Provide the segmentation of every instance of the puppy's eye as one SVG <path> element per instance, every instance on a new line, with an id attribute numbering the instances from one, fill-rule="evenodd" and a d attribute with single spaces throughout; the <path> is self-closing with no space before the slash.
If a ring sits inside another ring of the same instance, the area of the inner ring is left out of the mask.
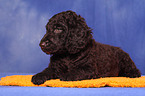
<path id="1" fill-rule="evenodd" d="M 64 30 L 59 29 L 55 29 L 54 32 L 55 33 L 60 33 Z"/>

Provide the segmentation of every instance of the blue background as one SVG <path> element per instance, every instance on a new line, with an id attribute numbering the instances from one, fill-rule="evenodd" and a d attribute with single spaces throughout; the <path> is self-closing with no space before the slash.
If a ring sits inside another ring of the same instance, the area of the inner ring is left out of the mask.
<path id="1" fill-rule="evenodd" d="M 93 35 L 95 40 L 102 43 L 120 47 L 125 51 L 130 54 L 131 58 L 132 58 L 136 65 L 141 71 L 142 74 L 145 74 L 145 0 L 0 0 L 0 73 L 10 72 L 15 73 L 37 73 L 41 71 L 48 66 L 50 56 L 42 52 L 39 46 L 39 42 L 45 33 L 45 26 L 49 19 L 55 14 L 64 11 L 68 10 L 72 10 L 84 17 L 89 27 L 93 28 Z"/>

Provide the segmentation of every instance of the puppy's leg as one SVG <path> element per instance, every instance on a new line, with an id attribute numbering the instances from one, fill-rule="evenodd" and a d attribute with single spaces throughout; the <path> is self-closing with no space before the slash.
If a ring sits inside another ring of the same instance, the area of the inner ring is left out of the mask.
<path id="1" fill-rule="evenodd" d="M 91 79 L 100 78 L 96 75 L 98 74 L 94 71 L 92 70 L 94 69 L 88 69 L 78 68 L 77 70 L 73 69 L 75 70 L 72 70 L 64 75 L 60 77 L 60 80 L 65 81 L 75 81 L 82 80 Z"/>
<path id="2" fill-rule="evenodd" d="M 36 85 L 38 85 L 43 84 L 46 80 L 55 79 L 56 79 L 54 72 L 52 71 L 55 71 L 51 69 L 50 66 L 41 72 L 37 74 L 32 77 L 31 82 Z"/>
<path id="3" fill-rule="evenodd" d="M 119 58 L 122 58 L 119 64 L 120 71 L 119 72 L 119 76 L 134 78 L 136 77 L 140 77 L 141 75 L 140 71 L 137 69 L 134 63 L 128 54 L 122 51 L 120 55 L 121 57 Z"/>

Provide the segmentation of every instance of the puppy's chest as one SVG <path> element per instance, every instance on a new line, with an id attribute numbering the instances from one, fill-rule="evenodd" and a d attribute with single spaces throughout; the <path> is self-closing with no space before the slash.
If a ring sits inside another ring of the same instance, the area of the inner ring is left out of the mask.
<path id="1" fill-rule="evenodd" d="M 68 57 L 64 58 L 63 57 L 60 61 L 64 62 L 62 64 L 64 67 L 65 65 L 67 69 L 71 69 L 74 64 L 73 65 L 74 61 L 73 63 L 74 60 L 72 58 Z"/>
<path id="2" fill-rule="evenodd" d="M 56 58 L 53 58 L 52 63 L 55 64 L 56 67 L 60 70 L 70 71 L 77 68 L 82 66 L 87 63 L 89 59 L 87 55 L 87 57 L 85 56 L 80 57 L 82 56 L 73 56 L 63 55 L 65 56 L 60 56 L 58 59 L 58 56 L 56 60 Z"/>

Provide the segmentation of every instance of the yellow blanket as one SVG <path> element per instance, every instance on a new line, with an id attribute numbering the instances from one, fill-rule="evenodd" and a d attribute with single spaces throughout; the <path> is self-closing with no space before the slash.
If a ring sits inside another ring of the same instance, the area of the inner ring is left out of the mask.
<path id="1" fill-rule="evenodd" d="M 139 78 L 134 78 L 118 77 L 110 77 L 95 79 L 88 80 L 76 81 L 60 81 L 59 79 L 49 80 L 47 81 L 43 84 L 42 84 L 38 86 L 51 87 L 76 87 L 81 88 L 98 87 L 103 87 L 107 86 L 114 87 L 145 87 L 145 76 L 143 76 Z M 34 85 L 31 81 L 32 75 L 11 75 L 13 76 L 9 76 L 3 77 L 1 78 L 0 85 L 5 86 L 37 86 L 39 85 Z"/>

